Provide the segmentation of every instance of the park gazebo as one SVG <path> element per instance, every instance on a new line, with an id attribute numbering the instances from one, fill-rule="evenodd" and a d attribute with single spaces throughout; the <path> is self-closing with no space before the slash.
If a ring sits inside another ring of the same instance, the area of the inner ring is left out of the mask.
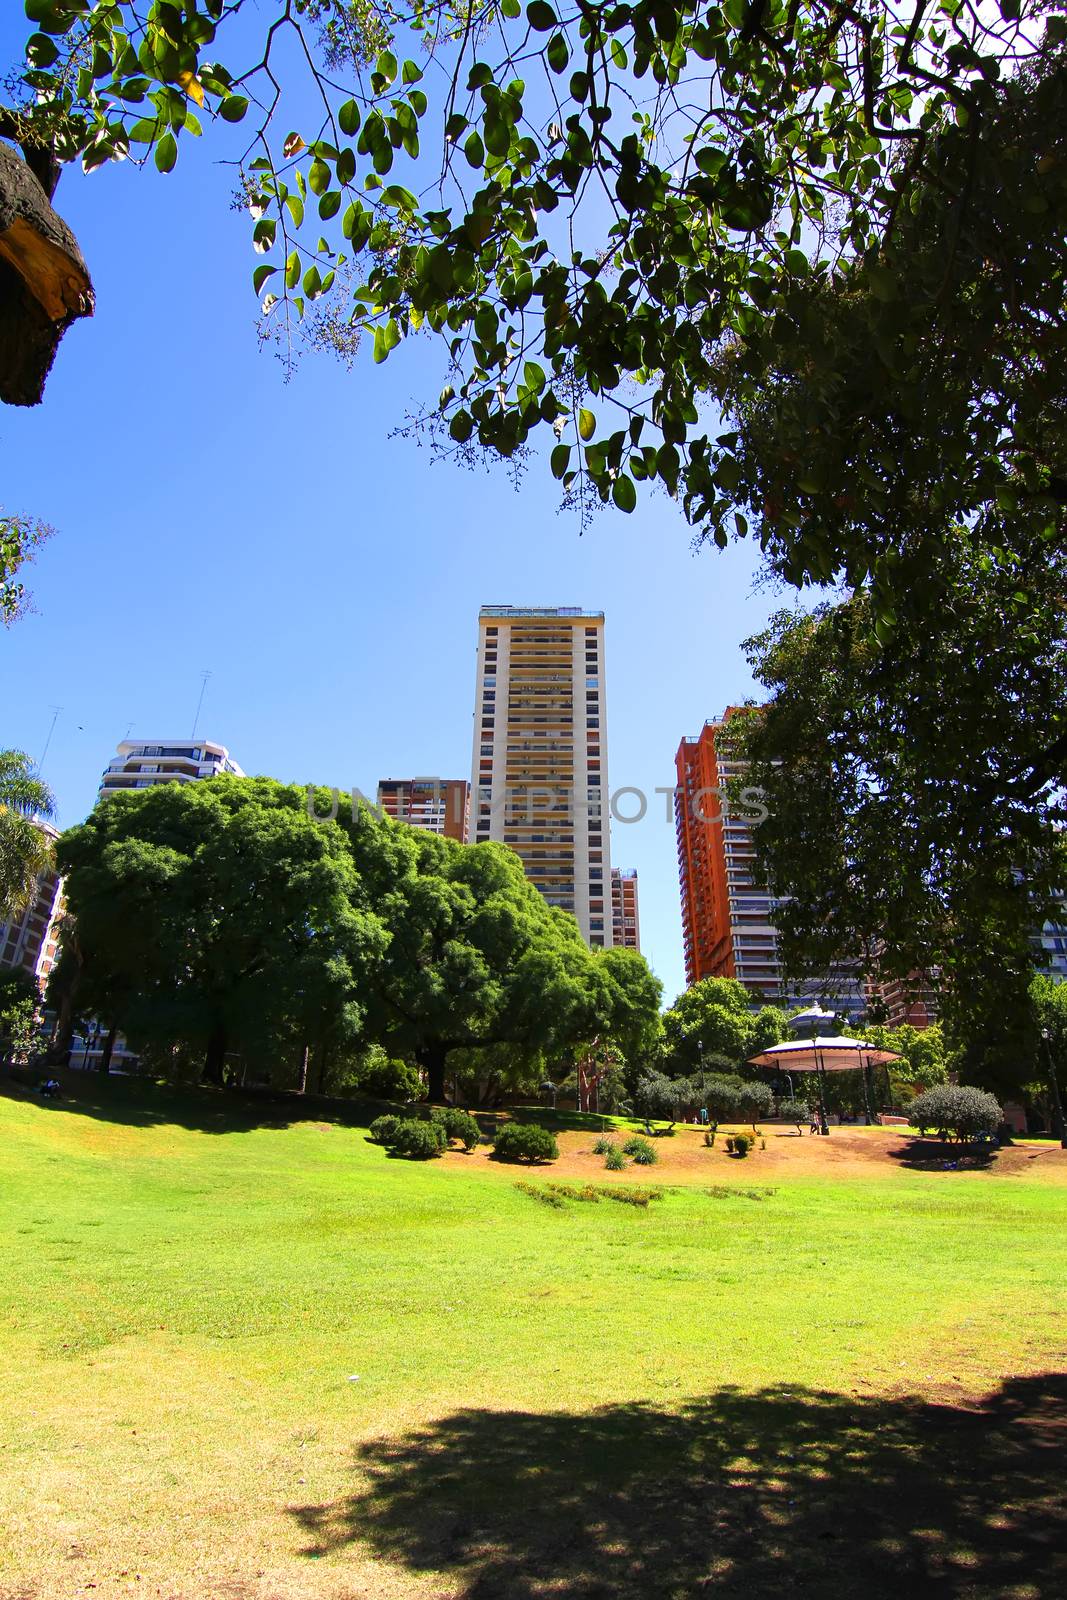
<path id="1" fill-rule="evenodd" d="M 786 1072 L 808 1072 L 816 1074 L 820 1134 L 829 1135 L 826 1113 L 825 1075 L 829 1072 L 862 1071 L 863 1077 L 865 1120 L 868 1125 L 873 1122 L 871 1068 L 900 1059 L 898 1053 L 881 1049 L 863 1040 L 843 1035 L 819 1034 L 818 1027 L 834 1021 L 834 1014 L 817 1006 L 790 1019 L 790 1027 L 810 1029 L 812 1037 L 787 1041 L 769 1047 L 748 1060 L 750 1065 L 776 1069 Z"/>

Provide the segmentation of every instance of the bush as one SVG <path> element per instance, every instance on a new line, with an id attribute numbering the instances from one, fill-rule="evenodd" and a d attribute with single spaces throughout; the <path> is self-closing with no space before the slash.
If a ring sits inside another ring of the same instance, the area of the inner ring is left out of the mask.
<path id="1" fill-rule="evenodd" d="M 716 1140 L 716 1129 L 704 1132 L 704 1143 L 706 1147 L 713 1148 Z"/>
<path id="2" fill-rule="evenodd" d="M 605 1157 L 605 1169 L 614 1171 L 623 1170 L 626 1164 L 624 1152 L 620 1146 L 612 1144 Z"/>
<path id="3" fill-rule="evenodd" d="M 392 1114 L 385 1114 L 377 1118 L 370 1124 L 369 1133 L 371 1138 L 379 1143 L 387 1146 L 392 1144 L 396 1131 L 399 1127 L 402 1120 L 399 1116 Z"/>
<path id="4" fill-rule="evenodd" d="M 592 1148 L 594 1154 L 601 1155 L 605 1155 L 610 1151 L 616 1147 L 615 1140 L 608 1136 L 602 1135 L 595 1140 Z"/>
<path id="5" fill-rule="evenodd" d="M 625 1142 L 623 1149 L 625 1154 L 631 1156 L 636 1164 L 643 1165 L 655 1164 L 658 1159 L 658 1155 L 655 1149 L 648 1140 L 636 1134 Z"/>
<path id="6" fill-rule="evenodd" d="M 775 1108 L 775 1115 L 780 1118 L 794 1123 L 798 1125 L 810 1124 L 812 1117 L 811 1107 L 803 1101 L 786 1098 L 779 1101 Z"/>
<path id="7" fill-rule="evenodd" d="M 467 1111 L 458 1107 L 435 1108 L 431 1113 L 431 1120 L 445 1129 L 447 1139 L 461 1142 L 467 1151 L 476 1147 L 481 1137 L 481 1131 L 475 1118 Z"/>
<path id="8" fill-rule="evenodd" d="M 506 1124 L 497 1130 L 493 1143 L 495 1157 L 505 1161 L 547 1161 L 557 1159 L 559 1154 L 558 1145 L 555 1137 L 550 1130 L 538 1124 Z"/>
<path id="9" fill-rule="evenodd" d="M 394 1153 L 420 1159 L 427 1159 L 440 1155 L 447 1147 L 448 1140 L 445 1130 L 438 1122 L 413 1120 L 400 1120 L 389 1143 Z"/>
<path id="10" fill-rule="evenodd" d="M 738 1158 L 742 1159 L 747 1157 L 754 1142 L 753 1138 L 748 1134 L 740 1133 L 726 1137 L 726 1144 L 727 1151 Z"/>
<path id="11" fill-rule="evenodd" d="M 373 1099 L 402 1102 L 417 1100 L 422 1092 L 422 1083 L 417 1069 L 408 1061 L 389 1057 L 384 1049 L 377 1045 L 370 1045 L 353 1067 L 344 1087 Z"/>
<path id="12" fill-rule="evenodd" d="M 943 1136 L 950 1132 L 961 1142 L 994 1135 L 1003 1117 L 1002 1109 L 993 1095 L 972 1086 L 944 1084 L 934 1087 L 917 1096 L 908 1107 L 908 1116 L 924 1137 L 928 1128 L 936 1128 Z"/>

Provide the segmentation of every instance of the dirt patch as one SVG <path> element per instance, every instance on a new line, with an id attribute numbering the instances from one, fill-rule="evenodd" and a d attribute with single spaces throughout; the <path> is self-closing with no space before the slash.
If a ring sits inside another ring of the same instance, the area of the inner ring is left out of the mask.
<path id="1" fill-rule="evenodd" d="M 895 1128 L 833 1127 L 828 1137 L 799 1133 L 791 1126 L 768 1124 L 757 1129 L 755 1147 L 744 1160 L 728 1155 L 724 1139 L 734 1129 L 720 1129 L 713 1149 L 705 1146 L 703 1128 L 679 1125 L 673 1134 L 652 1139 L 659 1160 L 651 1168 L 628 1165 L 623 1173 L 605 1171 L 603 1157 L 592 1152 L 598 1133 L 566 1131 L 558 1133 L 560 1160 L 542 1167 L 496 1162 L 486 1146 L 468 1154 L 451 1151 L 440 1164 L 447 1171 L 489 1170 L 512 1179 L 529 1171 L 561 1178 L 601 1182 L 688 1184 L 775 1182 L 823 1176 L 846 1179 L 888 1177 L 906 1170 L 927 1171 L 949 1179 L 1029 1178 L 1067 1184 L 1067 1153 L 1055 1146 L 1014 1145 L 979 1156 L 964 1147 L 942 1145 Z"/>

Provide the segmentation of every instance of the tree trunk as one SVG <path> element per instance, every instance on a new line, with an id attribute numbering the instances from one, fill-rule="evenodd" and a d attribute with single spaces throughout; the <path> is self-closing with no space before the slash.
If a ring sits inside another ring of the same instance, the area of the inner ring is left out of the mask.
<path id="1" fill-rule="evenodd" d="M 202 1076 L 202 1082 L 214 1084 L 220 1087 L 224 1086 L 224 1070 L 227 1042 L 227 1032 L 224 1024 L 219 1023 L 214 1028 L 209 1038 Z"/>
<path id="2" fill-rule="evenodd" d="M 104 1040 L 99 1068 L 99 1072 L 105 1075 L 109 1074 L 114 1045 L 118 1029 L 114 1022 L 109 1028 Z"/>
<path id="3" fill-rule="evenodd" d="M 94 294 L 86 266 L 73 233 L 51 207 L 48 196 L 26 161 L 11 147 L 0 142 L 0 402 L 28 406 L 39 403 L 61 339 L 71 322 L 94 311 Z"/>
<path id="4" fill-rule="evenodd" d="M 448 1051 L 447 1047 L 436 1041 L 420 1049 L 416 1054 L 419 1065 L 427 1073 L 427 1099 L 433 1103 L 443 1103 L 445 1098 L 445 1066 Z"/>
<path id="5" fill-rule="evenodd" d="M 301 1094 L 305 1094 L 307 1089 L 307 1084 L 309 1060 L 309 1046 L 305 1043 L 302 1050 L 298 1089 Z"/>

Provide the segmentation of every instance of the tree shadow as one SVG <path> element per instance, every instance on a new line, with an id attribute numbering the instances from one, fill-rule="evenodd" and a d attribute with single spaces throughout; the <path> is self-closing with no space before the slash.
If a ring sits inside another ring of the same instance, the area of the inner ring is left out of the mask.
<path id="1" fill-rule="evenodd" d="M 289 1508 L 305 1537 L 304 1555 L 315 1558 L 364 1541 L 375 1555 L 420 1574 L 443 1574 L 467 1600 L 546 1600 L 557 1596 L 643 1600 L 720 1595 L 759 1600 L 801 1595 L 816 1600 L 901 1600 L 901 1596 L 957 1597 L 961 1600 L 1060 1600 L 1067 1591 L 1067 1518 L 1062 1491 L 1067 1379 L 1047 1375 L 1009 1381 L 996 1395 L 975 1403 L 855 1397 L 791 1387 L 748 1393 L 731 1387 L 670 1412 L 646 1404 L 604 1407 L 587 1414 L 463 1410 L 393 1439 L 363 1444 L 355 1454 L 356 1492 L 338 1502 Z"/>
<path id="2" fill-rule="evenodd" d="M 975 1171 L 988 1171 L 994 1168 L 1000 1148 L 989 1144 L 964 1144 L 911 1135 L 906 1142 L 887 1151 L 891 1158 L 910 1170 L 929 1172 L 948 1170 Z"/>
<path id="3" fill-rule="evenodd" d="M 0 1097 L 29 1100 L 45 1109 L 68 1112 L 131 1127 L 174 1125 L 193 1131 L 218 1134 L 266 1129 L 283 1129 L 304 1122 L 327 1123 L 363 1129 L 377 1116 L 389 1111 L 403 1114 L 405 1108 L 384 1102 L 340 1098 L 265 1089 L 229 1089 L 161 1083 L 148 1078 L 72 1070 L 46 1069 L 36 1076 L 57 1078 L 62 1090 L 57 1098 L 45 1097 L 10 1077 L 0 1078 Z"/>

